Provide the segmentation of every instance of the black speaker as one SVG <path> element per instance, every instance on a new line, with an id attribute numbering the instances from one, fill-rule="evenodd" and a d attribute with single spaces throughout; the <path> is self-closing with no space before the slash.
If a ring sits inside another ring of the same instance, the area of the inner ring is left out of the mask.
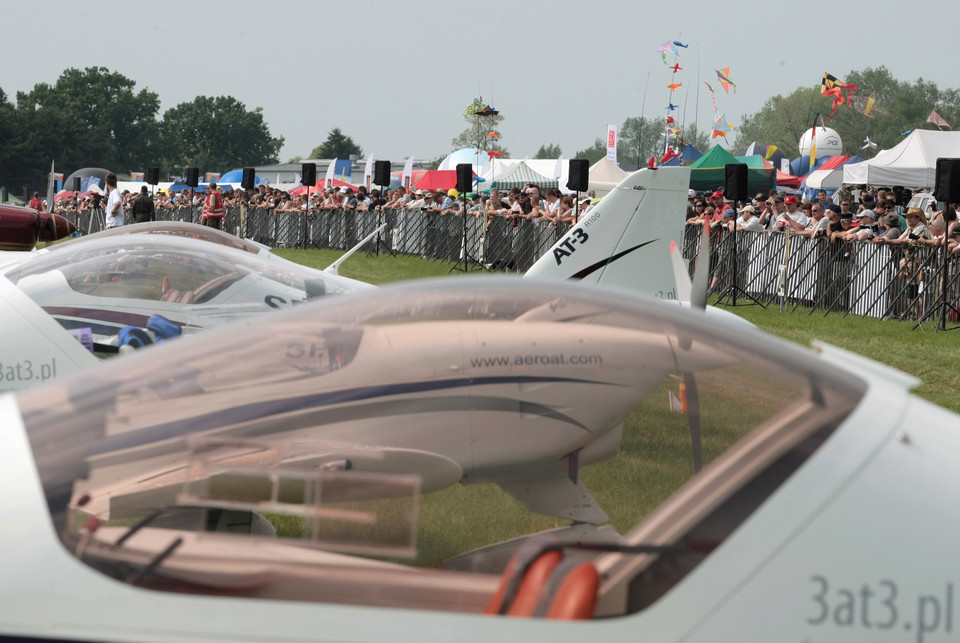
<path id="1" fill-rule="evenodd" d="M 938 203 L 955 203 L 960 202 L 960 159 L 954 158 L 938 158 L 936 164 L 936 181 L 935 185 L 934 196 Z"/>
<path id="2" fill-rule="evenodd" d="M 159 167 L 149 167 L 147 173 L 147 183 L 156 186 L 159 182 Z"/>
<path id="3" fill-rule="evenodd" d="M 301 180 L 301 184 L 305 186 L 314 186 L 316 183 L 316 163 L 302 163 Z"/>
<path id="4" fill-rule="evenodd" d="M 567 189 L 578 192 L 584 192 L 588 190 L 589 176 L 589 161 L 586 159 L 569 159 Z"/>
<path id="5" fill-rule="evenodd" d="M 7 188 L 3 187 L 0 191 L 0 202 L 4 203 L 8 202 L 9 198 L 9 193 Z M 78 180 L 80 179 L 76 179 L 74 180 Z"/>
<path id="6" fill-rule="evenodd" d="M 251 189 L 255 188 L 255 168 L 244 168 L 242 172 L 242 176 L 241 187 L 244 189 Z"/>
<path id="7" fill-rule="evenodd" d="M 73 188 L 72 186 L 73 191 L 79 193 L 81 189 L 81 184 L 82 182 L 81 177 L 74 177 L 73 180 Z"/>
<path id="8" fill-rule="evenodd" d="M 390 185 L 391 162 L 386 160 L 382 161 L 378 160 L 374 162 L 374 174 L 373 183 L 382 187 Z"/>
<path id="9" fill-rule="evenodd" d="M 456 166 L 457 180 L 456 190 L 462 195 L 471 191 L 473 183 L 473 173 L 472 164 L 468 163 L 461 163 Z"/>
<path id="10" fill-rule="evenodd" d="M 188 167 L 187 172 L 186 183 L 188 187 L 196 188 L 199 184 L 199 169 L 195 167 Z"/>
<path id="11" fill-rule="evenodd" d="M 736 201 L 744 201 L 748 200 L 747 174 L 748 166 L 742 163 L 728 164 L 725 167 L 725 182 L 724 197 Z"/>

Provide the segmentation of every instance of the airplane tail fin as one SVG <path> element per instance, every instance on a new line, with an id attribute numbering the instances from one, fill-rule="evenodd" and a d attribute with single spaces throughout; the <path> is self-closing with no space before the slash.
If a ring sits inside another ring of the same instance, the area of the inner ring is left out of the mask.
<path id="1" fill-rule="evenodd" d="M 691 170 L 685 167 L 666 167 L 657 169 L 642 169 L 628 176 L 595 206 L 533 265 L 525 276 L 562 279 L 574 279 L 593 284 L 626 289 L 668 299 L 676 299 L 678 294 L 670 271 L 663 268 L 671 262 L 669 254 L 670 243 L 682 241 L 686 215 L 687 194 Z"/>

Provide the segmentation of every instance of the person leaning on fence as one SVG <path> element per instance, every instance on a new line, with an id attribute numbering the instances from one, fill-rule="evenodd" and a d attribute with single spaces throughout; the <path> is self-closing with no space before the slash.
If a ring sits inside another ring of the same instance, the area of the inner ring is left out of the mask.
<path id="1" fill-rule="evenodd" d="M 883 243 L 882 239 L 897 239 L 903 234 L 899 226 L 899 216 L 895 213 L 891 211 L 882 216 L 879 221 L 880 228 L 874 237 L 873 242 L 878 244 Z"/>
<path id="2" fill-rule="evenodd" d="M 216 229 L 221 229 L 221 223 L 225 214 L 225 210 L 221 194 L 215 182 L 210 182 L 207 187 L 207 193 L 203 201 L 201 221 L 202 225 Z"/>
<path id="3" fill-rule="evenodd" d="M 748 205 L 741 208 L 739 217 L 736 221 L 736 226 L 737 230 L 756 232 L 764 232 L 763 226 L 756 215 L 756 210 L 753 205 Z"/>
<path id="4" fill-rule="evenodd" d="M 141 223 L 149 222 L 155 220 L 155 205 L 151 196 L 149 195 L 147 186 L 141 186 L 140 193 L 134 201 L 131 210 L 135 223 Z"/>
<path id="5" fill-rule="evenodd" d="M 918 208 L 909 208 L 905 214 L 907 222 L 908 228 L 902 235 L 895 239 L 884 239 L 879 243 L 901 246 L 905 245 L 916 246 L 928 240 L 932 239 L 932 235 L 926 225 L 926 218 L 922 210 Z"/>

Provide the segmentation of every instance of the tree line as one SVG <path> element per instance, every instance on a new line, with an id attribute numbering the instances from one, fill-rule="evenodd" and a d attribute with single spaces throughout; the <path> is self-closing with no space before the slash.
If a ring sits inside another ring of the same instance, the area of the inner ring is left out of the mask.
<path id="1" fill-rule="evenodd" d="M 276 163 L 284 139 L 271 136 L 260 107 L 249 111 L 244 104 L 229 96 L 201 96 L 167 110 L 159 118 L 160 102 L 157 94 L 147 89 L 136 90 L 134 81 L 104 67 L 65 70 L 54 84 L 39 83 L 29 92 L 17 92 L 15 105 L 0 88 L 0 183 L 17 194 L 25 185 L 28 191 L 45 191 L 51 160 L 68 172 L 85 167 L 102 167 L 121 173 L 144 170 L 148 167 L 160 166 L 161 176 L 184 173 L 186 167 L 197 167 L 204 171 L 271 163 Z"/>

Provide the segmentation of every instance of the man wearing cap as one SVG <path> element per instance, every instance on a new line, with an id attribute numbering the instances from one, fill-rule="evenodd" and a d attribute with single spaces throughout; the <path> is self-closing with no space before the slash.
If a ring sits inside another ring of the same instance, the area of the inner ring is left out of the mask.
<path id="1" fill-rule="evenodd" d="M 901 234 L 898 238 L 892 239 L 883 238 L 879 243 L 894 245 L 909 245 L 914 246 L 925 241 L 934 238 L 926 224 L 926 218 L 922 210 L 918 208 L 910 208 L 905 212 L 905 217 L 907 221 L 908 228 L 905 233 Z"/>
<path id="2" fill-rule="evenodd" d="M 459 197 L 459 192 L 454 188 L 452 188 L 447 191 L 446 195 L 443 199 L 440 208 L 440 214 L 443 215 L 458 214 L 460 210 L 460 206 L 457 200 Z"/>
<path id="3" fill-rule="evenodd" d="M 751 205 L 747 205 L 740 209 L 740 216 L 736 221 L 737 230 L 745 230 L 755 232 L 763 232 L 764 230 L 762 225 L 756 215 L 756 209 Z"/>
<path id="4" fill-rule="evenodd" d="M 792 195 L 784 197 L 784 203 L 786 210 L 786 215 L 799 224 L 800 224 L 801 228 L 806 228 L 810 223 L 810 218 L 802 211 L 797 208 L 797 197 Z"/>
<path id="5" fill-rule="evenodd" d="M 206 191 L 206 195 L 203 201 L 202 210 L 202 218 L 201 223 L 206 226 L 211 227 L 218 230 L 221 229 L 221 222 L 225 214 L 225 210 L 222 198 L 215 182 L 210 182 L 207 186 Z"/>
<path id="6" fill-rule="evenodd" d="M 845 239 L 850 241 L 855 240 L 868 240 L 872 239 L 877 231 L 878 227 L 877 223 L 878 217 L 877 213 L 872 209 L 865 209 L 860 212 L 858 217 L 854 219 L 854 227 L 845 235 Z"/>
<path id="7" fill-rule="evenodd" d="M 693 189 L 688 189 L 688 201 L 686 209 L 686 220 L 696 216 L 697 214 L 695 207 L 696 199 L 696 191 Z"/>
<path id="8" fill-rule="evenodd" d="M 424 194 L 423 190 L 418 189 L 415 192 L 412 199 L 405 204 L 405 208 L 409 211 L 419 211 L 425 207 Z"/>

